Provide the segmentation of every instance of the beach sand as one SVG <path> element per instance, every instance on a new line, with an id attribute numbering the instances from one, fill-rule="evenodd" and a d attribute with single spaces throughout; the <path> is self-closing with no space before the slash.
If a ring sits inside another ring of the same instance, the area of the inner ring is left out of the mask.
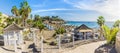
<path id="1" fill-rule="evenodd" d="M 106 41 L 98 41 L 100 42 L 96 42 L 88 44 L 87 44 L 80 46 L 75 49 L 68 51 L 62 52 L 65 53 L 94 53 L 95 49 L 96 49 L 100 46 L 106 43 Z"/>

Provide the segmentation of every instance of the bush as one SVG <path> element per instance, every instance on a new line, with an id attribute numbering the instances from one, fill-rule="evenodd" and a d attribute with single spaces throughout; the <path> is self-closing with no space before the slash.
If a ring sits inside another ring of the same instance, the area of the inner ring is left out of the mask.
<path id="1" fill-rule="evenodd" d="M 104 35 L 107 40 L 107 43 L 110 44 L 114 44 L 115 42 L 116 37 L 117 33 L 119 30 L 119 28 L 117 27 L 115 27 L 111 29 L 107 26 L 103 25 L 102 27 L 104 31 Z"/>
<path id="2" fill-rule="evenodd" d="M 66 30 L 65 29 L 61 27 L 62 28 L 58 28 L 56 31 L 56 34 L 62 34 L 66 32 Z"/>

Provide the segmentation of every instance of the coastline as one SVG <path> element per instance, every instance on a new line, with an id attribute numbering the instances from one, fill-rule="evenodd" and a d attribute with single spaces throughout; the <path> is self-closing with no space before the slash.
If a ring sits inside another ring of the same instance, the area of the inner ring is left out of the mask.
<path id="1" fill-rule="evenodd" d="M 66 21 L 66 23 L 62 25 L 74 26 L 76 26 L 76 27 L 81 25 L 84 24 L 91 28 L 99 28 L 99 26 L 96 21 Z M 110 21 L 109 21 L 104 24 L 108 25 L 106 26 L 113 27 L 114 22 Z"/>

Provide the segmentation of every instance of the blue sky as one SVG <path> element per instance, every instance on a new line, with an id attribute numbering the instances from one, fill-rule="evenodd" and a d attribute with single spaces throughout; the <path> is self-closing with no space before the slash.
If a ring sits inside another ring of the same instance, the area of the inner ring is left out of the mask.
<path id="1" fill-rule="evenodd" d="M 114 21 L 118 19 L 120 19 L 120 15 L 119 17 L 120 11 L 120 4 L 117 2 L 120 0 L 27 0 L 29 4 L 32 9 L 31 15 L 32 14 L 39 14 L 41 16 L 48 16 L 57 15 L 66 20 L 71 21 L 97 21 L 95 20 L 99 17 L 97 16 L 104 16 L 107 22 L 108 21 Z M 1 12 L 8 15 L 12 15 L 11 10 L 12 6 L 16 5 L 19 9 L 20 3 L 24 0 L 0 0 L 0 12 Z"/>

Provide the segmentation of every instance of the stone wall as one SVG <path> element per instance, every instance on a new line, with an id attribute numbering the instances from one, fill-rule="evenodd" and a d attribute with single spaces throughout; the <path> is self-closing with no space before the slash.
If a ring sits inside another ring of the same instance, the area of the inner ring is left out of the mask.
<path id="1" fill-rule="evenodd" d="M 115 45 L 117 53 L 120 53 L 120 33 L 119 31 L 116 37 L 116 44 Z"/>

